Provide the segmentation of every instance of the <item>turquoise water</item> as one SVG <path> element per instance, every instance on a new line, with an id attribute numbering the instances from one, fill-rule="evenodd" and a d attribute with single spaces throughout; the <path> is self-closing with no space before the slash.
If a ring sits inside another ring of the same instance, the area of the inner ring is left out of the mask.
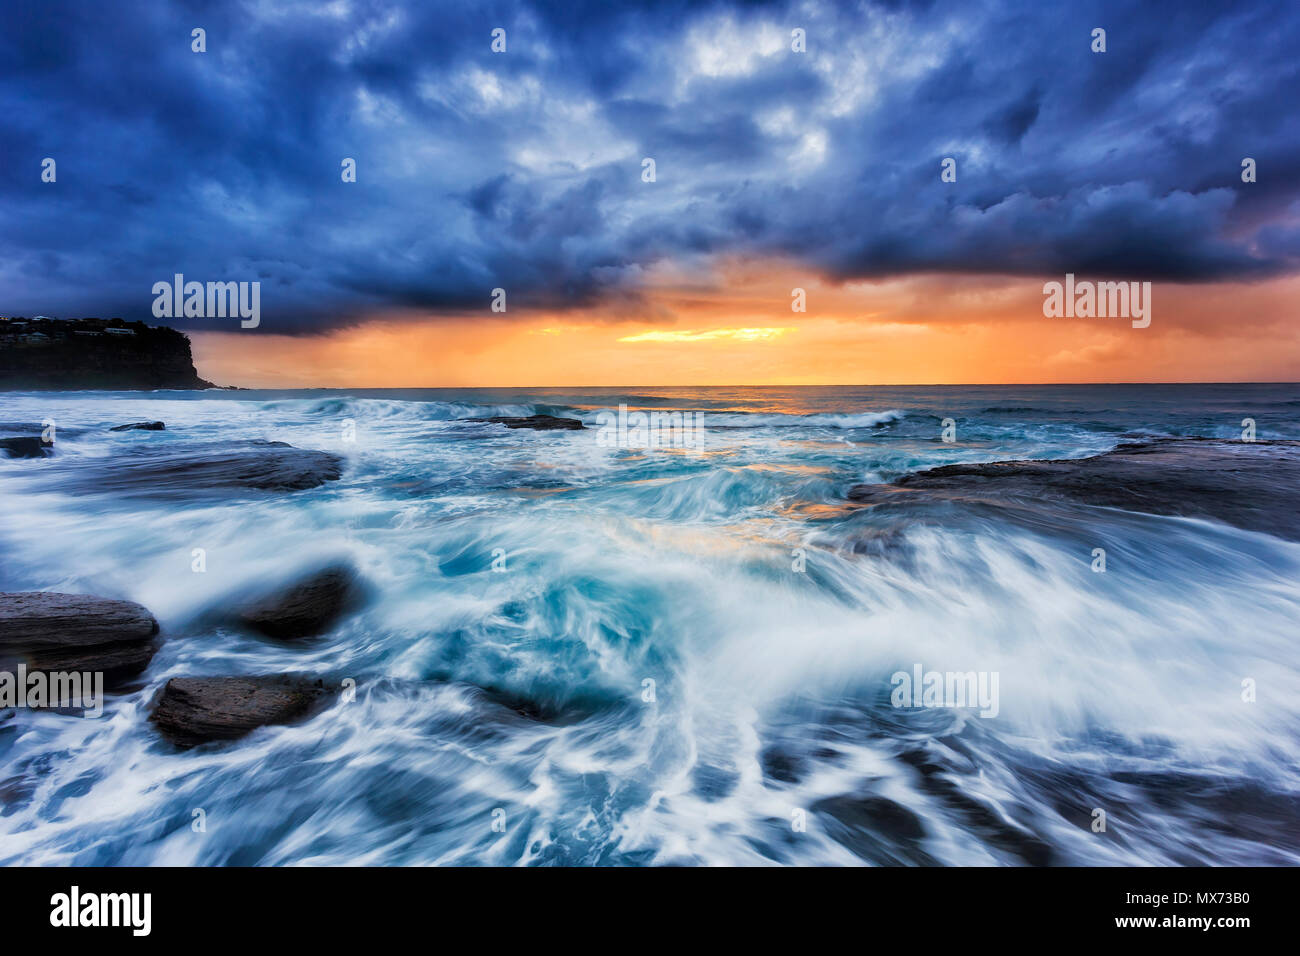
<path id="1" fill-rule="evenodd" d="M 1098 454 L 1129 438 L 1157 435 L 1238 437 L 1250 417 L 1260 438 L 1300 438 L 1298 385 L 847 388 L 695 388 L 0 394 L 0 423 L 56 423 L 57 455 L 42 461 L 0 459 L 0 589 L 78 591 L 139 600 L 159 617 L 165 641 L 137 688 L 111 699 L 99 721 L 24 710 L 0 714 L 0 862 L 100 864 L 979 864 L 1300 863 L 1300 662 L 1294 649 L 1300 597 L 1300 544 L 1209 523 L 1046 502 L 1013 515 L 961 502 L 920 516 L 850 507 L 847 489 L 946 463 Z M 170 676 L 292 671 L 357 682 L 357 694 L 298 726 L 267 728 L 233 745 L 176 753 L 146 723 L 149 698 Z M 280 440 L 345 456 L 342 480 L 294 493 L 98 490 L 94 479 L 139 445 L 162 452 L 243 439 Z M 212 624 L 213 613 L 251 590 L 336 557 L 353 563 L 372 589 L 367 607 L 306 646 L 276 645 Z M 915 667 L 999 675 L 997 717 L 967 709 L 891 707 L 891 674 Z M 641 450 L 601 442 L 598 417 L 616 407 L 703 413 L 701 447 Z M 533 432 L 457 418 L 538 413 L 582 418 L 586 432 Z M 167 431 L 108 433 L 110 425 L 161 418 Z M 1107 573 L 1092 572 L 1093 548 L 1107 549 Z M 1254 704 L 1240 699 L 1245 678 L 1260 688 Z M 1094 810 L 1106 811 L 1107 831 L 1093 832 Z M 192 571 L 194 548 L 204 549 L 206 571 Z"/>

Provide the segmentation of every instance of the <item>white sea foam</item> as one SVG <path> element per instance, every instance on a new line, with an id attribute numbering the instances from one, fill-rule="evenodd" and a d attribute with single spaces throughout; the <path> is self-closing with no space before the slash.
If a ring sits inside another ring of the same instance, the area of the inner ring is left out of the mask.
<path id="1" fill-rule="evenodd" d="M 865 474 L 889 477 L 929 463 L 1038 454 L 1065 457 L 1108 447 L 1130 422 L 1096 413 L 1109 430 L 1037 420 L 982 423 L 975 409 L 1040 403 L 970 396 L 967 416 L 932 396 L 914 396 L 908 411 L 792 409 L 754 427 L 727 431 L 699 456 L 600 448 L 591 432 L 541 433 L 443 427 L 454 418 L 584 407 L 583 398 L 454 402 L 313 396 L 260 400 L 34 395 L 0 398 L 0 420 L 37 421 L 48 411 L 81 432 L 45 461 L 0 461 L 0 588 L 84 591 L 140 600 L 161 619 L 165 641 L 138 690 L 110 697 L 102 720 L 71 720 L 52 713 L 15 713 L 4 741 L 6 812 L 0 819 L 0 862 L 37 864 L 402 863 L 1031 863 L 1044 846 L 1061 863 L 1300 862 L 1285 816 L 1299 784 L 1300 674 L 1291 641 L 1300 600 L 1300 545 L 1204 522 L 1040 502 L 1009 510 L 957 504 L 919 513 L 844 507 L 844 492 Z M 68 492 L 65 477 L 144 443 L 159 448 L 220 439 L 274 439 L 345 455 L 344 478 L 311 491 L 154 501 Z M 292 671 L 358 681 L 359 694 L 296 726 L 264 728 L 240 743 L 178 754 L 160 742 L 146 715 L 150 697 L 172 675 Z M 376 597 L 320 640 L 286 648 L 213 623 L 215 613 L 252 587 L 287 581 L 328 557 L 357 566 Z M 999 716 L 889 706 L 890 674 L 917 664 L 940 671 L 995 671 L 1001 676 Z M 827 431 L 895 424 L 903 433 L 840 441 L 786 427 L 816 419 Z M 969 422 L 970 445 L 939 442 L 933 422 L 950 414 Z M 1124 841 L 1101 839 L 1089 829 L 1093 807 L 1110 808 Z M 106 433 L 109 424 L 163 418 L 165 433 Z M 1204 428 L 1190 405 L 1185 420 L 1161 418 L 1160 427 Z M 1251 801 L 1250 813 L 1230 824 L 1233 797 Z M 1091 549 L 1107 548 L 1107 572 L 1091 570 Z M 338 418 L 358 421 L 355 441 L 339 437 Z M 204 808 L 208 832 L 194 838 L 193 808 Z M 206 572 L 191 571 L 192 548 L 206 549 Z M 1242 703 L 1242 680 L 1255 680 L 1259 699 Z"/>

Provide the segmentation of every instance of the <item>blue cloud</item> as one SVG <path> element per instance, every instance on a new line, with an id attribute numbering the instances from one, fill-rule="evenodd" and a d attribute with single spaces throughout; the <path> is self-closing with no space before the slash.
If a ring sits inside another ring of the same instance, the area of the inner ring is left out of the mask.
<path id="1" fill-rule="evenodd" d="M 1162 6 L 998 2 L 966 6 L 897 2 L 854 7 L 793 4 L 428 3 L 375 1 L 115 4 L 21 0 L 0 13 L 0 306 L 5 312 L 150 317 L 151 285 L 180 271 L 193 280 L 261 280 L 266 331 L 312 332 L 388 309 L 433 314 L 487 307 L 493 287 L 507 288 L 512 308 L 580 306 L 610 295 L 633 301 L 645 269 L 665 260 L 701 263 L 736 254 L 778 256 L 839 279 L 933 272 L 1056 275 L 1067 271 L 1180 281 L 1264 278 L 1299 268 L 1300 74 L 1300 8 L 1222 3 Z M 1240 161 L 1257 159 L 1259 182 L 1241 183 Z M 1090 52 L 1092 28 L 1107 29 L 1107 53 Z M 957 160 L 957 183 L 940 182 L 941 159 Z M 42 158 L 57 160 L 57 183 L 40 182 Z M 341 182 L 342 158 L 357 159 L 358 182 Z M 492 28 L 507 29 L 507 52 L 489 50 Z M 207 53 L 191 52 L 192 28 L 206 29 Z M 655 158 L 657 182 L 641 182 L 642 157 Z M 790 30 L 806 30 L 807 53 L 790 50 Z"/>

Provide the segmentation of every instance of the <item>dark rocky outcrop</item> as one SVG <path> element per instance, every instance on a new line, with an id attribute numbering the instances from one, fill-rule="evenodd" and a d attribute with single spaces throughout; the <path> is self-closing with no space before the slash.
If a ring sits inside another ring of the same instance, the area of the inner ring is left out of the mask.
<path id="1" fill-rule="evenodd" d="M 0 333 L 0 389 L 201 389 L 215 387 L 197 375 L 188 337 L 173 329 L 117 320 L 75 319 L 66 321 L 48 320 L 9 321 Z"/>
<path id="2" fill-rule="evenodd" d="M 282 640 L 293 640 L 319 635 L 330 629 L 342 616 L 360 605 L 364 592 L 355 571 L 350 566 L 335 564 L 316 572 L 287 587 L 262 596 L 238 609 L 235 616 L 236 621 L 243 626 L 266 636 Z"/>
<path id="3" fill-rule="evenodd" d="M 113 684 L 137 675 L 147 666 L 154 653 L 154 637 L 158 630 L 157 621 L 143 606 L 132 602 L 92 596 L 46 592 L 0 593 L 0 669 L 8 669 L 22 662 L 31 671 L 80 671 L 103 672 L 106 683 Z"/>
<path id="4" fill-rule="evenodd" d="M 11 458 L 43 458 L 52 453 L 54 443 L 45 441 L 38 437 L 29 437 L 25 436 L 0 438 L 0 453 Z"/>
<path id="5" fill-rule="evenodd" d="M 542 414 L 524 417 L 499 416 L 493 417 L 481 417 L 461 419 L 463 421 L 502 424 L 511 429 L 517 429 L 524 428 L 536 430 L 583 430 L 585 427 L 581 421 L 576 419 L 558 417 Z"/>
<path id="6" fill-rule="evenodd" d="M 324 702 L 327 692 L 322 680 L 299 675 L 269 675 L 265 676 L 180 677 L 169 680 L 154 700 L 151 719 L 167 739 L 183 749 L 207 742 L 237 739 L 262 726 L 295 722 L 313 714 Z"/>
<path id="7" fill-rule="evenodd" d="M 1082 459 L 1010 461 L 939 467 L 901 478 L 891 484 L 854 486 L 847 495 L 851 500 L 869 505 L 898 504 L 940 499 L 986 500 L 991 499 L 1053 497 L 1147 513 L 1211 519 L 1245 529 L 1264 532 L 1291 540 L 1300 540 L 1300 441 L 1238 441 L 1192 438 L 1172 438 L 1122 445 L 1108 453 Z"/>
<path id="8" fill-rule="evenodd" d="M 243 489 L 286 491 L 309 489 L 341 477 L 343 458 L 328 452 L 296 448 L 283 442 L 255 440 L 199 444 L 191 446 L 157 448 L 143 444 L 125 451 L 102 469 L 86 476 L 87 491 L 117 491 L 156 495 L 185 495 L 212 490 Z"/>
<path id="9" fill-rule="evenodd" d="M 157 431 L 165 429 L 165 424 L 160 421 L 151 421 L 147 422 L 137 422 L 124 424 L 113 427 L 109 430 L 115 432 L 133 430 L 142 430 Z"/>

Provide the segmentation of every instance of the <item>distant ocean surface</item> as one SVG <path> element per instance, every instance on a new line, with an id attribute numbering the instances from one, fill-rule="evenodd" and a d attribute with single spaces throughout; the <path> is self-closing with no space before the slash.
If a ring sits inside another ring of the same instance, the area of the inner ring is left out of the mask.
<path id="1" fill-rule="evenodd" d="M 0 712 L 0 864 L 736 864 L 1300 864 L 1300 544 L 1204 521 L 1050 503 L 1024 520 L 958 501 L 924 522 L 848 503 L 847 489 L 950 463 L 1089 456 L 1152 435 L 1239 438 L 1248 417 L 1261 438 L 1300 439 L 1300 385 L 519 389 L 0 393 L 0 436 L 52 419 L 58 428 L 55 457 L 0 461 L 0 591 L 64 590 L 137 600 L 159 617 L 164 642 L 136 689 L 111 698 L 98 721 L 28 710 Z M 239 742 L 178 753 L 147 722 L 149 700 L 170 676 L 291 672 L 357 681 L 357 695 L 298 725 L 264 728 Z M 140 444 L 163 450 L 249 438 L 279 441 L 345 456 L 342 480 L 297 492 L 187 492 L 182 478 L 163 496 L 96 489 L 93 478 Z M 324 637 L 299 645 L 270 643 L 209 622 L 213 611 L 252 586 L 294 578 L 329 557 L 351 562 L 372 589 L 370 602 Z M 891 706 L 891 675 L 914 669 L 998 673 L 999 712 Z M 597 417 L 618 408 L 704 413 L 701 449 L 630 449 L 598 442 Z M 539 432 L 457 419 L 537 414 L 581 418 L 588 430 Z M 111 425 L 162 419 L 163 432 L 109 432 Z M 1256 680 L 1257 702 L 1241 702 L 1242 678 Z M 1106 573 L 1091 570 L 1095 547 L 1107 550 Z M 206 572 L 191 570 L 193 549 L 205 550 Z M 194 809 L 203 809 L 207 832 L 193 832 Z"/>

